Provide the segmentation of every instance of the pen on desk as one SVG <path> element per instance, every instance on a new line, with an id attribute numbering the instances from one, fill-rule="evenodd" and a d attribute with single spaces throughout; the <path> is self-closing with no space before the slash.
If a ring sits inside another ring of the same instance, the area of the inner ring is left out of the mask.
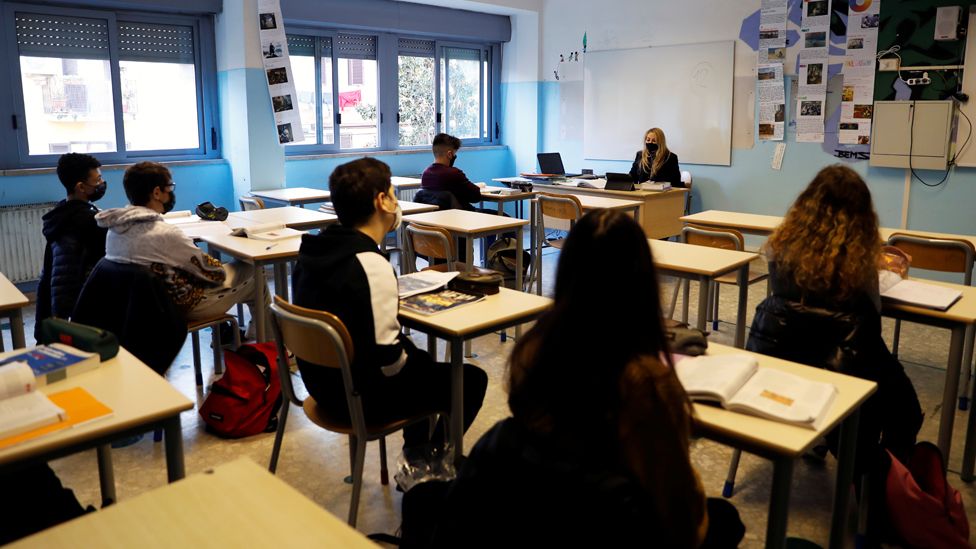
<path id="1" fill-rule="evenodd" d="M 277 246 L 277 243 L 269 245 L 265 249 L 266 251 L 271 249 L 276 246 Z"/>

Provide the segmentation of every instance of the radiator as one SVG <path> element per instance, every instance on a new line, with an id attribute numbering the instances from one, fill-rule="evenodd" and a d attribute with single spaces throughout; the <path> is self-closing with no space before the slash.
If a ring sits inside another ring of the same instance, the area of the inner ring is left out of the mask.
<path id="1" fill-rule="evenodd" d="M 411 189 L 403 189 L 399 191 L 398 195 L 398 199 L 408 201 L 414 201 L 415 196 L 419 190 L 419 188 L 415 188 Z"/>
<path id="2" fill-rule="evenodd" d="M 43 263 L 43 256 L 46 242 L 42 232 L 42 216 L 57 204 L 53 203 L 28 204 L 19 206 L 0 207 L 0 271 L 13 283 L 27 282 L 39 279 Z"/>

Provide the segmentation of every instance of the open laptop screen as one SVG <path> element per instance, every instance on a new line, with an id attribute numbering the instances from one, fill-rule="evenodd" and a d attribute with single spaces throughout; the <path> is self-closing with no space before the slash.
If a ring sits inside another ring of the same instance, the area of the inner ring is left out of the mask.
<path id="1" fill-rule="evenodd" d="M 537 157 L 539 164 L 541 173 L 562 175 L 566 173 L 562 162 L 560 153 L 556 152 L 550 153 L 538 153 Z"/>

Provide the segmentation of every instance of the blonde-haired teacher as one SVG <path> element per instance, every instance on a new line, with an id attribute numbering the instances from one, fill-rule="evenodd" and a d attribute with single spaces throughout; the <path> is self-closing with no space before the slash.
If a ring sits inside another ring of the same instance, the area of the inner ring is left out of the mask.
<path id="1" fill-rule="evenodd" d="M 668 149 L 664 132 L 659 128 L 651 128 L 644 134 L 644 147 L 637 153 L 629 174 L 635 183 L 650 181 L 670 183 L 672 187 L 686 187 L 681 178 L 677 155 Z"/>

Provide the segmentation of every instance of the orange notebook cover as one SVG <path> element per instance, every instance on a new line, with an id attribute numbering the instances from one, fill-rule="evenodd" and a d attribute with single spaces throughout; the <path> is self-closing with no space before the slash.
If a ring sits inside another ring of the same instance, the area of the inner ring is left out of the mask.
<path id="1" fill-rule="evenodd" d="M 53 403 L 65 411 L 67 418 L 63 421 L 5 438 L 0 440 L 0 450 L 53 432 L 111 415 L 112 410 L 96 399 L 84 389 L 80 387 L 71 389 L 47 395 Z"/>

